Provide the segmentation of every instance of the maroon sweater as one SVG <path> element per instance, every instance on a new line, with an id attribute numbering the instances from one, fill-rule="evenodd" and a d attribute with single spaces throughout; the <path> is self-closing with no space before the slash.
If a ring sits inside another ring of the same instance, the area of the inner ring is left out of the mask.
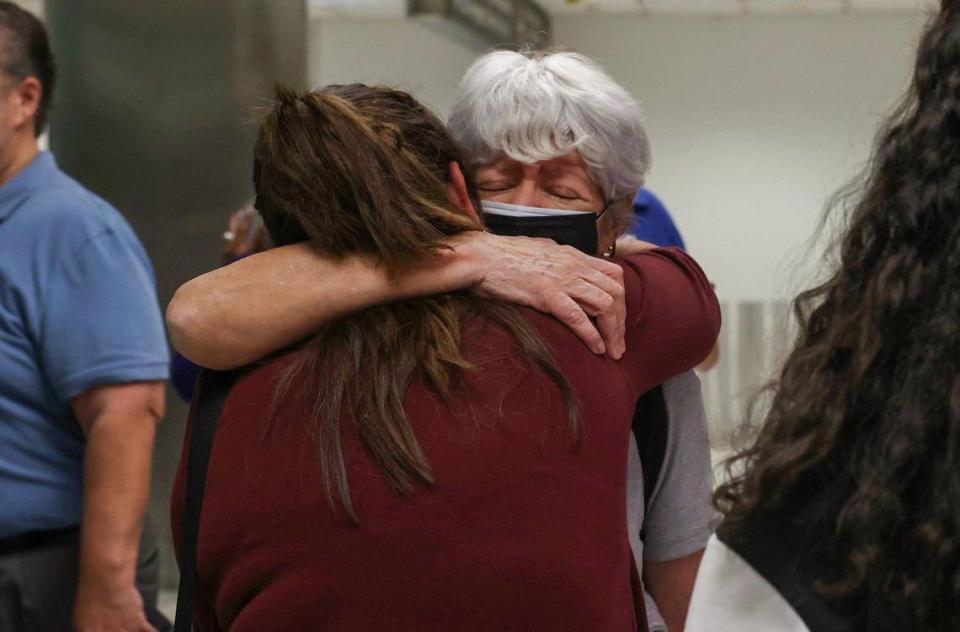
<path id="1" fill-rule="evenodd" d="M 528 363 L 507 331 L 478 319 L 467 325 L 463 353 L 475 367 L 450 405 L 440 402 L 422 383 L 414 380 L 404 401 L 409 421 L 433 469 L 436 483 L 400 498 L 359 444 L 353 424 L 342 424 L 344 455 L 359 527 L 330 509 L 313 443 L 300 425 L 286 424 L 264 443 L 259 438 L 284 356 L 256 369 L 237 383 L 223 410 L 210 461 L 199 536 L 197 629 L 202 631 L 265 632 L 324 630 L 505 630 L 624 631 L 637 629 L 637 605 L 625 507 L 628 445 L 635 402 L 644 391 L 694 366 L 708 354 L 719 330 L 717 301 L 703 273 L 687 255 L 675 250 L 657 250 L 623 260 L 627 300 L 627 351 L 620 362 L 593 355 L 564 325 L 535 311 L 526 312 L 579 398 L 584 440 L 577 450 L 572 447 L 563 398 L 551 381 Z M 185 452 L 176 479 L 173 500 L 173 533 L 179 537 L 186 471 Z"/>

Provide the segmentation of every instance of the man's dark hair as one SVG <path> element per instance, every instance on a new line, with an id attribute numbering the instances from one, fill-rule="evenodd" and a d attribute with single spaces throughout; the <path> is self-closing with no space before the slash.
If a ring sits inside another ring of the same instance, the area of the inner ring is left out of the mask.
<path id="1" fill-rule="evenodd" d="M 12 2 L 0 1 L 0 35 L 4 40 L 4 48 L 0 65 L 3 73 L 19 81 L 31 76 L 35 77 L 40 81 L 42 89 L 41 99 L 35 117 L 35 133 L 38 137 L 44 131 L 55 84 L 55 63 L 44 24 L 35 16 Z"/>

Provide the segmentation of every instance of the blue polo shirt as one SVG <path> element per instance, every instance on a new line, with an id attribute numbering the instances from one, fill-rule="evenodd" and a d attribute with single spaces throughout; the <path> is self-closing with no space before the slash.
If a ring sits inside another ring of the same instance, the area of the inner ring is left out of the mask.
<path id="1" fill-rule="evenodd" d="M 649 190 L 642 188 L 637 191 L 633 204 L 634 220 L 629 230 L 632 235 L 644 241 L 663 247 L 677 247 L 685 251 L 685 245 L 681 235 L 665 205 Z"/>
<path id="2" fill-rule="evenodd" d="M 0 188 L 0 538 L 32 530 L 61 528 L 79 523 L 81 516 L 84 437 L 71 409 L 71 399 L 93 387 L 137 381 L 164 380 L 168 374 L 168 354 L 151 264 L 130 226 L 111 206 L 59 170 L 51 153 L 41 152 L 28 166 Z"/>

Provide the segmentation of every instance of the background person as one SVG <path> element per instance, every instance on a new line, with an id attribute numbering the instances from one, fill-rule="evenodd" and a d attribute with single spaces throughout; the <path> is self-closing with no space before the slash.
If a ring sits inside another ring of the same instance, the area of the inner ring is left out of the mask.
<path id="1" fill-rule="evenodd" d="M 675 247 L 686 250 L 685 244 L 681 234 L 668 210 L 661 200 L 651 191 L 644 186 L 637 190 L 633 203 L 634 218 L 628 230 L 631 235 L 643 241 L 663 247 Z"/>
<path id="2" fill-rule="evenodd" d="M 271 247 L 270 240 L 259 214 L 251 204 L 232 213 L 229 218 L 227 230 L 223 234 L 223 250 L 221 256 L 221 262 L 224 266 Z M 175 352 L 171 361 L 170 382 L 177 394 L 186 402 L 190 402 L 198 379 L 203 369 L 180 354 Z"/>
<path id="3" fill-rule="evenodd" d="M 9 631 L 153 631 L 147 617 L 161 628 L 168 623 L 153 610 L 156 593 L 156 548 L 149 533 L 141 539 L 156 425 L 163 414 L 168 355 L 149 260 L 131 228 L 115 210 L 59 170 L 52 155 L 38 150 L 36 137 L 44 128 L 54 85 L 54 62 L 43 23 L 10 2 L 0 2 L 0 254 L 0 448 L 0 630 Z"/>

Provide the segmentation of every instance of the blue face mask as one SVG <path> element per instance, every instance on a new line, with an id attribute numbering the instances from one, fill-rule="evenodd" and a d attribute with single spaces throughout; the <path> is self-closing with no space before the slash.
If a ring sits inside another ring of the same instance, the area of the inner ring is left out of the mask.
<path id="1" fill-rule="evenodd" d="M 482 208 L 486 227 L 489 232 L 500 235 L 548 238 L 562 245 L 568 245 L 592 256 L 598 254 L 598 238 L 597 221 L 606 212 L 606 208 L 599 214 L 587 211 L 576 211 L 530 207 L 491 201 L 482 201 Z"/>

